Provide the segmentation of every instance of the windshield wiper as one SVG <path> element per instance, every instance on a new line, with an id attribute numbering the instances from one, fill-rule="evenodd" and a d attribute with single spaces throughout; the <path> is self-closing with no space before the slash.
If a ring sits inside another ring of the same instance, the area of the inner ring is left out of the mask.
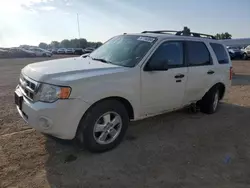
<path id="1" fill-rule="evenodd" d="M 104 63 L 113 64 L 111 62 L 101 58 L 93 58 L 90 56 L 88 56 L 92 58 L 92 60 L 93 60 L 99 61 Z"/>

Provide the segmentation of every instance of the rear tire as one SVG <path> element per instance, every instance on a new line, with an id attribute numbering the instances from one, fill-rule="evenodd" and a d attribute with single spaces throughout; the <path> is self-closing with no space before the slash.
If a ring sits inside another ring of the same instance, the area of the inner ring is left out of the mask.
<path id="1" fill-rule="evenodd" d="M 247 60 L 248 58 L 247 54 L 245 52 L 243 55 L 243 60 Z"/>
<path id="2" fill-rule="evenodd" d="M 75 139 L 78 146 L 83 147 L 92 152 L 102 152 L 110 150 L 120 144 L 125 135 L 128 125 L 129 121 L 129 117 L 126 109 L 123 104 L 118 101 L 114 100 L 106 100 L 96 104 L 87 111 L 80 122 Z M 115 122 L 113 117 L 117 117 L 117 118 L 121 123 L 113 126 L 112 122 Z M 106 118 L 111 120 L 107 124 L 105 118 L 110 112 L 109 118 Z M 101 139 L 102 134 L 105 135 L 107 140 Z M 98 128 L 101 124 L 101 131 L 97 131 Z M 117 131 L 115 134 L 113 132 Z"/>
<path id="3" fill-rule="evenodd" d="M 215 86 L 208 91 L 202 99 L 200 103 L 201 107 L 200 105 L 201 112 L 209 114 L 212 114 L 216 112 L 218 107 L 220 97 L 220 93 L 219 86 L 217 85 Z"/>

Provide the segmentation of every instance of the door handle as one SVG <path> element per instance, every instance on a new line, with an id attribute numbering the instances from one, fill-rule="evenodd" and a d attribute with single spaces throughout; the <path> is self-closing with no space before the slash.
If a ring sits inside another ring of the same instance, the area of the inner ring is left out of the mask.
<path id="1" fill-rule="evenodd" d="M 210 70 L 206 73 L 209 74 L 213 74 L 216 73 L 212 70 Z"/>
<path id="2" fill-rule="evenodd" d="M 182 74 L 179 74 L 175 75 L 175 77 L 176 79 L 181 78 L 182 78 L 186 75 Z"/>

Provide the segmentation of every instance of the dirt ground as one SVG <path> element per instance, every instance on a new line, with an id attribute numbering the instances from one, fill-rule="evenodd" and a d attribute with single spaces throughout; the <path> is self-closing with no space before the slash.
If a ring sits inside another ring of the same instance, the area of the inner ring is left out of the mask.
<path id="1" fill-rule="evenodd" d="M 233 85 L 216 114 L 212 115 L 206 115 L 201 113 L 191 114 L 185 110 L 163 115 L 145 120 L 131 123 L 126 138 L 118 148 L 102 154 L 92 154 L 86 151 L 75 148 L 71 142 L 51 139 L 29 128 L 19 116 L 13 103 L 13 92 L 18 81 L 21 68 L 32 62 L 45 60 L 43 58 L 32 58 L 28 59 L 0 59 L 0 187 L 53 187 L 82 187 L 86 188 L 91 187 L 133 187 L 138 188 L 142 187 L 187 188 L 203 188 L 245 188 L 250 187 L 250 107 L 250 61 L 234 61 L 233 65 L 235 73 Z"/>

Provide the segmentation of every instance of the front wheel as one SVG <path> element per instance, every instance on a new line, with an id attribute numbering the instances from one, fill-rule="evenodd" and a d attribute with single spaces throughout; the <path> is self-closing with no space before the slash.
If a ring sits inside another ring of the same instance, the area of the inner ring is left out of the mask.
<path id="1" fill-rule="evenodd" d="M 200 103 L 201 106 L 200 107 L 201 111 L 204 113 L 210 114 L 215 113 L 218 107 L 219 102 L 220 98 L 220 91 L 218 86 L 215 86 L 209 90 L 202 99 Z"/>
<path id="2" fill-rule="evenodd" d="M 114 100 L 107 100 L 96 104 L 89 110 L 87 112 L 84 116 L 81 121 L 76 135 L 76 139 L 77 143 L 81 146 L 85 146 L 89 151 L 96 152 L 103 152 L 111 149 L 117 146 L 122 140 L 126 132 L 128 126 L 129 118 L 126 109 L 123 104 L 118 101 Z"/>

